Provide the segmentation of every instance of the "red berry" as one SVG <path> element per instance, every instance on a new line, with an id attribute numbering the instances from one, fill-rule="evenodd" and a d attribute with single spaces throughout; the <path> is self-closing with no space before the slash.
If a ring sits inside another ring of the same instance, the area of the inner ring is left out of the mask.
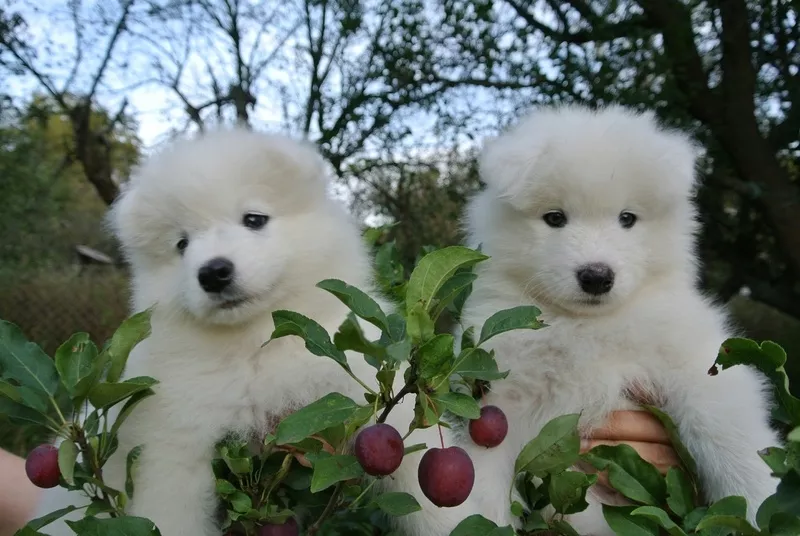
<path id="1" fill-rule="evenodd" d="M 378 423 L 362 430 L 358 435 L 355 442 L 355 456 L 366 473 L 373 476 L 383 476 L 391 474 L 401 465 L 404 454 L 404 446 L 402 438 L 398 431 L 390 425 L 383 423 Z"/>
<path id="2" fill-rule="evenodd" d="M 54 446 L 49 444 L 45 444 L 37 447 L 30 452 L 26 458 L 25 467 L 26 473 L 30 481 L 35 485 L 41 488 L 51 488 L 55 487 L 59 484 L 60 472 L 58 465 L 58 449 Z"/>
<path id="3" fill-rule="evenodd" d="M 471 420 L 469 424 L 469 432 L 471 437 L 476 444 L 489 448 L 495 447 L 502 443 L 506 436 L 508 431 L 508 422 L 506 417 L 502 410 L 492 405 L 488 405 L 481 408 L 479 419 Z"/>
<path id="4" fill-rule="evenodd" d="M 259 530 L 259 536 L 299 536 L 300 533 L 298 525 L 294 518 L 290 518 L 282 524 L 267 524 L 262 526 Z"/>
<path id="5" fill-rule="evenodd" d="M 465 451 L 461 447 L 430 448 L 423 456 L 418 469 L 418 478 L 421 489 L 427 498 L 434 504 L 441 507 L 453 507 L 462 504 L 469 496 L 473 487 L 475 476 L 473 462 Z"/>

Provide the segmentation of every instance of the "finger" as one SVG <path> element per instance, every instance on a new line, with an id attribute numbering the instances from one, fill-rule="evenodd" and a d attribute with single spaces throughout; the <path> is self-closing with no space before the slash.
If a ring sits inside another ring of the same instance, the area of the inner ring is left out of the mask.
<path id="1" fill-rule="evenodd" d="M 679 467 L 681 463 L 680 459 L 674 449 L 670 446 L 654 443 L 631 441 L 620 441 L 598 440 L 584 439 L 581 443 L 581 452 L 584 453 L 599 445 L 604 445 L 613 446 L 622 444 L 626 444 L 634 448 L 642 459 L 654 466 L 664 475 L 671 467 Z"/>
<path id="2" fill-rule="evenodd" d="M 659 420 L 649 412 L 636 410 L 612 411 L 605 425 L 590 432 L 589 437 L 592 439 L 630 441 L 637 441 L 670 445 L 670 440 L 665 428 Z"/>

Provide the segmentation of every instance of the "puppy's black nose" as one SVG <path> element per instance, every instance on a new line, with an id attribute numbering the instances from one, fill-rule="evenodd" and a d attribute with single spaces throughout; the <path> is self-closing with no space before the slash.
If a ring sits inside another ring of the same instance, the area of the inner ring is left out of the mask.
<path id="1" fill-rule="evenodd" d="M 613 271 L 608 265 L 601 263 L 592 263 L 579 268 L 576 273 L 577 278 L 583 291 L 589 294 L 596 295 L 601 295 L 609 292 L 613 286 L 615 275 Z"/>
<path id="2" fill-rule="evenodd" d="M 206 292 L 213 293 L 219 293 L 231 284 L 234 274 L 234 264 L 228 259 L 219 257 L 209 261 L 200 268 L 198 272 L 198 280 L 200 285 Z"/>

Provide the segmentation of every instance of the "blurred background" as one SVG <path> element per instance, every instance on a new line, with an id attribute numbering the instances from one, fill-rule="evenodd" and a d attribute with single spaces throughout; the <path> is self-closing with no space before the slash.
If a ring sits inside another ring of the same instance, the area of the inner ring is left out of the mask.
<path id="1" fill-rule="evenodd" d="M 316 141 L 336 178 L 336 192 L 367 224 L 396 223 L 384 239 L 395 241 L 409 266 L 422 247 L 458 244 L 460 211 L 469 195 L 481 187 L 474 160 L 481 143 L 534 105 L 577 101 L 598 105 L 614 102 L 655 111 L 667 123 L 690 131 L 706 148 L 701 168 L 703 287 L 731 306 L 736 322 L 750 338 L 776 340 L 788 350 L 795 392 L 800 391 L 800 77 L 798 0 L 360 0 L 0 0 L 0 318 L 16 323 L 50 354 L 75 331 L 87 331 L 101 344 L 129 312 L 125 268 L 103 222 L 106 209 L 139 161 L 174 136 L 238 122 L 256 129 L 289 133 Z M 22 454 L 38 440 L 41 432 L 0 423 L 0 446 Z"/>

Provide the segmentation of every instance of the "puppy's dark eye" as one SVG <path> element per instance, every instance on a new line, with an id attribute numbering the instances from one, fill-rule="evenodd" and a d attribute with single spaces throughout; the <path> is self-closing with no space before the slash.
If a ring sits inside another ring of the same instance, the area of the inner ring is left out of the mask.
<path id="1" fill-rule="evenodd" d="M 550 211 L 543 215 L 543 221 L 549 226 L 555 228 L 560 228 L 564 227 L 567 223 L 567 218 L 564 212 L 556 210 L 557 211 Z"/>
<path id="2" fill-rule="evenodd" d="M 188 247 L 189 243 L 189 241 L 187 237 L 183 237 L 177 242 L 176 246 L 177 250 L 181 253 Z"/>
<path id="3" fill-rule="evenodd" d="M 247 228 L 254 230 L 258 230 L 262 228 L 266 225 L 269 220 L 269 216 L 263 214 L 255 213 L 248 213 L 243 216 L 242 223 Z"/>
<path id="4" fill-rule="evenodd" d="M 626 229 L 629 229 L 634 226 L 638 219 L 636 215 L 630 212 L 624 211 L 619 215 L 618 219 L 622 227 Z"/>

